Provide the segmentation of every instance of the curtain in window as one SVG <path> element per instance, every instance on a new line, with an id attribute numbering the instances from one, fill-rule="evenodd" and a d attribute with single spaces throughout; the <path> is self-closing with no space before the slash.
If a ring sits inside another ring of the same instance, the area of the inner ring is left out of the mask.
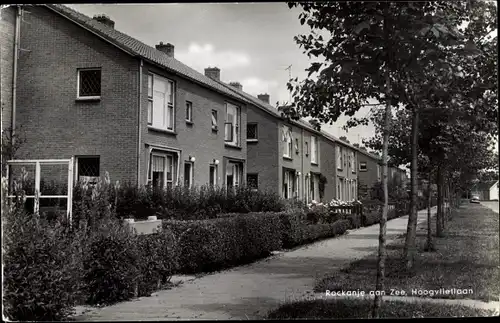
<path id="1" fill-rule="evenodd" d="M 162 128 L 166 128 L 166 116 L 165 112 L 166 102 L 167 84 L 164 80 L 154 77 L 153 90 L 153 121 L 152 123 L 154 127 Z"/>
<path id="2" fill-rule="evenodd" d="M 157 156 L 153 155 L 152 158 L 152 171 L 155 172 L 163 172 L 165 169 L 165 158 L 160 156 Z"/>

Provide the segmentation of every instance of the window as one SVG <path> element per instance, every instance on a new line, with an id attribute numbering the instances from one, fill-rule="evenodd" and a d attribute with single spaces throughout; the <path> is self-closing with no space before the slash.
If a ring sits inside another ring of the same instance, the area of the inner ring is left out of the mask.
<path id="1" fill-rule="evenodd" d="M 311 163 L 313 163 L 317 164 L 318 162 L 318 146 L 317 137 L 315 136 L 311 136 Z"/>
<path id="2" fill-rule="evenodd" d="M 381 171 L 380 167 L 381 169 L 380 165 L 377 165 L 377 172 L 378 180 L 382 179 L 381 178 Z"/>
<path id="3" fill-rule="evenodd" d="M 217 114 L 217 110 L 212 110 L 211 118 L 212 120 L 212 130 L 217 131 L 218 127 L 217 125 L 218 123 Z"/>
<path id="4" fill-rule="evenodd" d="M 172 154 L 156 152 L 152 152 L 150 158 L 150 162 L 148 178 L 148 183 L 154 187 L 161 188 L 171 188 L 175 180 L 175 174 L 174 169 L 176 169 L 176 157 Z"/>
<path id="5" fill-rule="evenodd" d="M 241 182 L 243 166 L 242 163 L 238 162 L 228 162 L 227 166 L 226 167 L 226 184 L 227 188 L 232 188 L 237 187 L 239 186 Z"/>
<path id="6" fill-rule="evenodd" d="M 283 193 L 283 198 L 287 199 L 291 199 L 296 191 L 295 184 L 296 184 L 295 175 L 296 174 L 295 170 L 285 169 L 283 169 L 283 187 L 282 185 Z"/>
<path id="7" fill-rule="evenodd" d="M 283 126 L 282 133 L 282 141 L 286 143 L 285 144 L 283 156 L 286 157 L 291 158 L 292 154 L 292 133 L 291 128 L 287 126 Z"/>
<path id="8" fill-rule="evenodd" d="M 212 186 L 216 186 L 217 184 L 217 165 L 210 165 L 209 168 L 209 185 Z"/>
<path id="9" fill-rule="evenodd" d="M 365 162 L 359 162 L 359 171 L 367 171 L 367 163 Z"/>
<path id="10" fill-rule="evenodd" d="M 189 188 L 192 187 L 193 181 L 193 163 L 191 162 L 185 162 L 184 165 L 184 185 Z"/>
<path id="11" fill-rule="evenodd" d="M 319 195 L 319 175 L 317 174 L 311 173 L 310 178 L 310 199 L 313 200 L 318 201 L 320 200 Z"/>
<path id="12" fill-rule="evenodd" d="M 352 173 L 356 173 L 356 166 L 355 168 L 356 162 L 356 156 L 355 152 L 352 152 Z"/>
<path id="13" fill-rule="evenodd" d="M 249 188 L 256 190 L 258 189 L 258 174 L 247 174 L 247 184 Z"/>
<path id="14" fill-rule="evenodd" d="M 100 157 L 81 156 L 83 157 L 77 157 L 76 161 L 77 163 L 77 181 L 79 181 L 91 184 L 96 184 L 99 178 L 100 174 Z"/>
<path id="15" fill-rule="evenodd" d="M 166 130 L 174 131 L 174 121 L 175 117 L 174 104 L 174 83 L 167 79 L 156 75 L 150 74 L 148 77 L 148 124 L 156 128 Z"/>
<path id="16" fill-rule="evenodd" d="M 336 147 L 337 159 L 337 167 L 338 169 L 342 169 L 343 167 L 342 149 L 342 147 L 338 146 Z"/>
<path id="17" fill-rule="evenodd" d="M 193 114 L 192 107 L 192 102 L 186 101 L 186 121 L 192 123 L 192 112 Z"/>
<path id="18" fill-rule="evenodd" d="M 240 142 L 239 128 L 240 110 L 238 106 L 233 105 L 229 103 L 226 103 L 226 109 L 225 132 L 225 142 L 232 145 L 239 146 Z"/>
<path id="19" fill-rule="evenodd" d="M 299 140 L 297 137 L 295 140 L 295 148 L 296 154 L 299 154 Z"/>
<path id="20" fill-rule="evenodd" d="M 254 141 L 258 140 L 258 128 L 257 123 L 248 123 L 247 126 L 247 140 L 250 141 Z"/>
<path id="21" fill-rule="evenodd" d="M 348 159 L 348 171 L 350 171 L 352 166 L 351 155 L 349 152 Z"/>
<path id="22" fill-rule="evenodd" d="M 101 68 L 93 68 L 91 69 L 78 69 L 77 82 L 77 99 L 99 99 L 101 95 Z"/>
<path id="23" fill-rule="evenodd" d="M 308 142 L 305 142 L 305 150 L 306 158 L 309 154 L 309 147 Z"/>

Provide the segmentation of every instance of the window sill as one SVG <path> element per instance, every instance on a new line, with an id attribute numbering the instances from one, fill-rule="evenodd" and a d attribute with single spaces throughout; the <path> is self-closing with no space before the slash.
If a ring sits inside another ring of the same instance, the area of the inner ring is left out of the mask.
<path id="1" fill-rule="evenodd" d="M 165 134 L 175 135 L 176 137 L 177 133 L 175 131 L 171 130 L 164 129 L 158 128 L 148 125 L 148 130 L 154 131 L 156 132 L 167 133 Z"/>
<path id="2" fill-rule="evenodd" d="M 187 120 L 185 121 L 187 125 L 191 126 L 195 123 L 192 121 Z"/>
<path id="3" fill-rule="evenodd" d="M 258 141 L 258 139 L 247 139 L 247 141 L 246 139 L 247 143 L 257 143 Z"/>
<path id="4" fill-rule="evenodd" d="M 311 162 L 311 166 L 312 165 L 318 166 L 319 164 L 316 162 Z"/>
<path id="5" fill-rule="evenodd" d="M 100 101 L 101 99 L 101 97 L 99 96 L 91 96 L 87 97 L 78 97 L 77 96 L 76 101 Z"/>
<path id="6" fill-rule="evenodd" d="M 366 172 L 368 170 L 358 170 L 361 172 Z"/>
<path id="7" fill-rule="evenodd" d="M 293 158 L 289 156 L 283 156 L 283 159 L 287 160 L 291 160 L 289 161 L 293 160 Z"/>
<path id="8" fill-rule="evenodd" d="M 242 149 L 241 146 L 238 146 L 234 144 L 226 143 L 225 142 L 225 147 L 236 149 L 240 150 Z"/>
<path id="9" fill-rule="evenodd" d="M 218 127 L 213 127 L 211 128 L 212 132 L 213 132 L 217 133 L 218 131 Z"/>

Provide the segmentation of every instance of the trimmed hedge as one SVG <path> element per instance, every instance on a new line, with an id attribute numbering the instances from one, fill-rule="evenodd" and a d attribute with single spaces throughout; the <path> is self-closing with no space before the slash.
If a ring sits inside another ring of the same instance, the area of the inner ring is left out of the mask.
<path id="1" fill-rule="evenodd" d="M 226 214 L 218 219 L 208 220 L 180 221 L 164 221 L 163 227 L 172 231 L 178 237 L 179 253 L 179 269 L 183 273 L 210 272 L 245 263 L 267 256 L 272 252 L 281 248 L 280 224 L 279 217 L 274 213 L 267 213 L 238 214 Z"/>
<path id="2" fill-rule="evenodd" d="M 78 298 L 79 272 L 78 259 L 75 255 L 76 246 L 71 239 L 66 226 L 60 222 L 50 227 L 36 216 L 19 211 L 2 213 L 3 230 L 4 236 L 3 242 L 4 288 L 3 299 L 4 313 L 9 320 L 20 321 L 48 321 L 63 320 L 73 312 L 73 308 Z"/>

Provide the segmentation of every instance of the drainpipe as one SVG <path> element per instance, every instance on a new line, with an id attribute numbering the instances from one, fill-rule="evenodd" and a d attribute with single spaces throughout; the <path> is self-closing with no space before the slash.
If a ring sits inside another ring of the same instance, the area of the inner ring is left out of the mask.
<path id="1" fill-rule="evenodd" d="M 140 166 L 141 158 L 142 134 L 141 132 L 142 130 L 141 123 L 142 125 L 142 102 L 143 80 L 143 59 L 140 59 L 139 64 L 139 81 L 138 88 L 139 86 L 138 93 L 138 134 L 137 157 L 137 185 L 140 186 L 141 182 L 141 170 Z"/>
<path id="2" fill-rule="evenodd" d="M 299 192 L 300 190 L 301 183 L 303 188 L 302 191 L 302 198 L 304 198 L 305 190 L 305 181 L 301 179 L 305 178 L 304 163 L 305 152 L 304 151 L 304 130 L 302 127 L 301 132 L 301 146 L 300 150 L 301 154 L 301 176 L 299 179 Z"/>
<path id="3" fill-rule="evenodd" d="M 13 145 L 15 140 L 14 133 L 15 135 L 16 117 L 16 107 L 17 101 L 16 103 L 17 91 L 17 76 L 19 49 L 20 36 L 21 14 L 21 10 L 22 10 L 20 5 L 18 5 L 17 8 L 15 28 L 14 49 L 13 73 L 12 94 L 12 115 L 11 133 L 12 143 Z"/>

